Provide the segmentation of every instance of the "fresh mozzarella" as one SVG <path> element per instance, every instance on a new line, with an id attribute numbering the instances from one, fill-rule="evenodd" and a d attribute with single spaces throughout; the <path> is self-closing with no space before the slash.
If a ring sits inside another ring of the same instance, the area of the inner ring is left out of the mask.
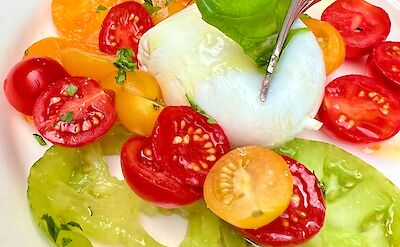
<path id="1" fill-rule="evenodd" d="M 307 31 L 297 33 L 285 49 L 276 68 L 269 88 L 267 101 L 263 104 L 259 99 L 259 91 L 264 72 L 258 70 L 254 61 L 247 56 L 239 45 L 216 28 L 203 21 L 197 7 L 193 6 L 165 20 L 147 32 L 140 40 L 138 58 L 142 69 L 147 71 L 154 75 L 160 84 L 165 102 L 169 105 L 188 105 L 186 95 L 193 97 L 194 101 L 221 125 L 231 142 L 232 146 L 259 145 L 272 147 L 282 144 L 296 136 L 304 129 L 320 129 L 321 123 L 314 119 L 322 100 L 325 80 L 325 68 L 322 54 L 317 42 L 311 32 Z"/>

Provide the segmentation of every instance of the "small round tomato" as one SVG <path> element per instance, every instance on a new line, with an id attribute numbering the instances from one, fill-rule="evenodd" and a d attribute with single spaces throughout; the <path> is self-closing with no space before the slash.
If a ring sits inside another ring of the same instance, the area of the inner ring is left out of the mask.
<path id="1" fill-rule="evenodd" d="M 260 244 L 275 246 L 285 246 L 298 245 L 303 243 L 310 239 L 318 233 L 324 224 L 326 209 L 322 191 L 319 186 L 319 182 L 315 175 L 311 172 L 303 165 L 293 159 L 283 156 L 288 165 L 293 178 L 293 193 L 289 207 L 279 217 L 269 224 L 257 229 L 241 229 L 245 236 Z"/>
<path id="2" fill-rule="evenodd" d="M 340 34 L 330 23 L 321 21 L 308 17 L 302 17 L 301 19 L 308 28 L 312 31 L 316 38 L 323 53 L 327 75 L 331 73 L 335 70 L 344 62 L 346 53 L 345 49 L 345 45 L 342 37 Z"/>
<path id="3" fill-rule="evenodd" d="M 72 147 L 85 145 L 98 139 L 109 130 L 115 120 L 116 114 L 111 97 L 103 91 L 100 85 L 92 79 L 80 77 L 67 77 L 54 83 L 45 90 L 38 98 L 35 104 L 33 113 L 35 125 L 41 135 L 53 143 Z"/>
<path id="4" fill-rule="evenodd" d="M 10 70 L 4 83 L 5 96 L 6 96 L 10 104 L 18 111 L 27 115 L 32 115 L 33 106 L 40 93 L 50 84 L 61 78 L 68 76 L 68 74 L 64 68 L 56 61 L 47 57 L 31 57 L 22 60 L 18 63 Z"/>
<path id="5" fill-rule="evenodd" d="M 136 57 L 138 50 L 138 43 L 142 35 L 149 29 L 153 27 L 153 23 L 147 10 L 140 4 L 132 1 L 123 3 L 111 8 L 102 25 L 99 37 L 99 45 L 101 51 L 110 54 L 116 54 L 119 48 L 132 48 Z"/>
<path id="6" fill-rule="evenodd" d="M 237 227 L 247 229 L 255 229 L 263 226 L 273 221 L 286 210 L 290 202 L 293 191 L 293 180 L 289 169 L 285 161 L 281 156 L 266 148 L 250 146 L 235 149 L 222 157 L 209 172 L 204 185 L 204 197 L 207 205 L 214 213 L 227 222 Z"/>
<path id="7" fill-rule="evenodd" d="M 331 23 L 340 33 L 342 36 L 346 45 L 346 58 L 357 58 L 367 54 L 375 45 L 385 40 L 390 32 L 391 22 L 387 13 L 381 8 L 370 4 L 363 0 L 337 0 L 325 10 L 322 14 L 321 20 Z"/>
<path id="8" fill-rule="evenodd" d="M 370 72 L 373 76 L 379 80 L 385 82 L 389 86 L 400 87 L 400 42 L 383 42 L 375 47 L 369 57 L 367 62 L 367 66 Z"/>
<path id="9" fill-rule="evenodd" d="M 319 117 L 323 122 L 326 129 L 330 131 L 340 138 L 356 143 L 368 143 L 382 141 L 388 139 L 393 136 L 399 131 L 400 123 L 400 102 L 392 92 L 372 79 L 368 77 L 360 75 L 348 75 L 336 79 L 328 84 L 325 90 L 325 96 L 319 113 Z"/>
<path id="10" fill-rule="evenodd" d="M 207 174 L 216 161 L 223 155 L 230 150 L 228 139 L 220 126 L 216 124 L 212 124 L 208 123 L 208 119 L 190 107 L 184 106 L 168 106 L 162 111 L 157 120 L 152 135 L 152 145 L 157 163 L 173 176 L 182 181 L 192 186 L 202 187 Z"/>
<path id="11" fill-rule="evenodd" d="M 196 1 L 184 0 L 174 0 L 164 5 L 158 7 L 161 7 L 161 9 L 153 14 L 152 15 L 152 19 L 155 24 L 156 24 L 178 12 L 184 9 L 194 3 Z"/>
<path id="12" fill-rule="evenodd" d="M 121 153 L 121 163 L 123 174 L 128 184 L 135 193 L 144 199 L 165 208 L 174 208 L 188 204 L 189 204 L 201 198 L 202 196 L 201 190 L 189 186 L 174 179 L 168 174 L 158 165 L 154 161 L 153 152 L 151 148 L 150 139 L 143 137 L 133 137 L 124 144 Z"/>

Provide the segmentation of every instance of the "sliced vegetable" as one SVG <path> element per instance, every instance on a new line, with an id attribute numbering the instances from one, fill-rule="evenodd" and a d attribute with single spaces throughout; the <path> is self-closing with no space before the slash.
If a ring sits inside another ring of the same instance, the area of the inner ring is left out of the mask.
<path id="1" fill-rule="evenodd" d="M 385 40 L 390 32 L 391 22 L 387 13 L 381 8 L 370 4 L 363 0 L 337 0 L 325 10 L 322 14 L 321 20 L 331 23 L 340 33 L 342 36 L 346 45 L 346 58 L 357 58 L 367 54 L 375 45 Z"/>
<path id="2" fill-rule="evenodd" d="M 68 146 L 81 146 L 94 141 L 98 139 L 108 131 L 114 122 L 116 115 L 112 99 L 103 91 L 98 83 L 91 79 L 80 77 L 68 77 L 54 83 L 41 94 L 35 104 L 33 115 L 36 127 L 42 136 L 53 143 Z M 69 95 L 66 89 L 72 84 L 78 88 L 73 96 Z"/>
<path id="3" fill-rule="evenodd" d="M 382 141 L 388 139 L 398 133 L 400 125 L 400 103 L 393 92 L 382 86 L 369 77 L 358 75 L 346 75 L 338 78 L 328 84 L 325 90 L 325 96 L 319 114 L 319 116 L 327 129 L 338 137 L 354 143 L 368 143 Z"/>
<path id="4" fill-rule="evenodd" d="M 293 193 L 289 206 L 282 215 L 269 224 L 257 229 L 243 229 L 241 230 L 247 237 L 256 242 L 261 244 L 273 246 L 285 246 L 301 244 L 309 240 L 320 231 L 324 222 L 326 208 L 321 188 L 318 180 L 315 175 L 300 163 L 286 156 L 283 156 L 288 165 L 293 178 Z"/>
<path id="5" fill-rule="evenodd" d="M 64 68 L 56 61 L 47 57 L 31 57 L 22 60 L 18 63 L 9 71 L 4 83 L 4 89 L 8 102 L 18 111 L 27 115 L 32 115 L 34 104 L 40 93 L 50 84 L 69 75 Z"/>
<path id="6" fill-rule="evenodd" d="M 387 41 L 380 44 L 375 47 L 370 55 L 368 59 L 367 66 L 371 74 L 376 78 L 381 81 L 385 82 L 387 85 L 397 87 L 397 90 L 400 86 L 400 42 L 391 42 Z"/>
<path id="7" fill-rule="evenodd" d="M 159 5 L 155 7 L 158 7 L 158 10 L 151 13 L 152 21 L 156 24 L 182 10 L 194 3 L 196 1 L 184 0 L 167 0 L 163 1 L 159 1 L 162 3 Z"/>
<path id="8" fill-rule="evenodd" d="M 211 168 L 219 158 L 230 150 L 228 139 L 220 126 L 216 124 L 209 124 L 206 117 L 198 113 L 190 107 L 184 106 L 168 106 L 162 111 L 157 120 L 152 135 L 152 147 L 154 152 L 154 156 L 157 162 L 165 171 L 184 183 L 193 186 L 202 187 L 205 179 L 208 173 Z"/>
<path id="9" fill-rule="evenodd" d="M 324 55 L 324 58 L 326 70 L 326 74 L 328 75 L 338 68 L 344 61 L 346 54 L 345 45 L 342 37 L 340 34 L 330 23 L 321 21 L 311 18 L 307 16 L 303 16 L 301 19 L 306 26 L 312 31 L 315 36 Z"/>
<path id="10" fill-rule="evenodd" d="M 127 182 L 134 192 L 142 198 L 155 204 L 165 208 L 173 208 L 192 203 L 202 197 L 202 193 L 200 189 L 192 187 L 174 179 L 159 166 L 154 160 L 153 151 L 152 151 L 149 138 L 141 137 L 134 137 L 127 141 L 122 148 L 121 159 L 122 171 Z"/>
<path id="11" fill-rule="evenodd" d="M 134 50 L 135 58 L 138 50 L 138 43 L 142 35 L 154 25 L 149 14 L 145 8 L 140 4 L 132 1 L 128 1 L 111 8 L 103 22 L 99 36 L 99 46 L 101 51 L 110 54 L 116 54 L 119 48 L 130 48 Z"/>
<path id="12" fill-rule="evenodd" d="M 248 229 L 253 229 L 261 227 L 273 221 L 286 210 L 290 202 L 293 192 L 293 183 L 291 174 L 287 164 L 283 158 L 277 154 L 265 148 L 249 146 L 236 149 L 223 156 L 211 169 L 206 179 L 204 186 L 204 197 L 208 207 L 217 215 L 227 222 L 237 227 Z"/>

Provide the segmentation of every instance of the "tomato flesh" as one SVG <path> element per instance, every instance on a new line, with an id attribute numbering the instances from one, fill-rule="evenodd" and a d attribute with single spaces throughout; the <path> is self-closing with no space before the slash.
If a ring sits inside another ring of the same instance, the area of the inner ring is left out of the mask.
<path id="1" fill-rule="evenodd" d="M 293 177 L 293 193 L 290 204 L 286 211 L 275 220 L 267 225 L 257 229 L 241 229 L 245 236 L 260 244 L 276 246 L 285 246 L 304 243 L 318 233 L 323 226 L 326 212 L 326 208 L 323 196 L 323 192 L 319 186 L 319 182 L 315 175 L 306 168 L 305 166 L 289 157 L 283 156 L 288 165 Z"/>
<path id="2" fill-rule="evenodd" d="M 368 3 L 363 0 L 337 0 L 324 11 L 321 17 L 321 20 L 329 22 L 339 31 L 343 38 L 346 45 L 346 58 L 357 58 L 367 54 L 375 45 L 385 40 L 390 32 L 391 22 L 387 13 L 383 9 Z"/>
<path id="3" fill-rule="evenodd" d="M 190 185 L 202 187 L 207 174 L 216 161 L 223 155 L 230 150 L 228 140 L 220 125 L 207 123 L 208 119 L 194 110 L 193 108 L 185 106 L 170 106 L 165 108 L 160 114 L 156 122 L 152 135 L 152 144 L 156 160 L 165 170 L 178 179 Z"/>
<path id="4" fill-rule="evenodd" d="M 34 103 L 42 91 L 50 84 L 59 79 L 69 76 L 65 69 L 56 61 L 47 57 L 31 57 L 22 60 L 18 63 L 10 70 L 4 83 L 4 88 L 5 94 L 10 104 L 18 111 L 27 115 L 32 115 Z"/>
<path id="5" fill-rule="evenodd" d="M 56 82 L 47 88 L 38 98 L 35 104 L 33 113 L 35 126 L 44 137 L 53 143 L 65 146 L 81 146 L 94 141 L 101 137 L 112 125 L 115 119 L 116 115 L 113 102 L 110 96 L 104 92 L 98 83 L 92 79 L 80 77 L 67 77 Z M 73 95 L 68 93 L 69 87 L 75 87 L 76 91 Z"/>
<path id="6" fill-rule="evenodd" d="M 390 90 L 368 77 L 360 75 L 347 75 L 336 79 L 327 85 L 325 92 L 325 96 L 319 113 L 319 117 L 323 122 L 326 129 L 333 133 L 338 137 L 356 143 L 369 143 L 381 141 L 388 139 L 398 133 L 400 124 L 400 102 Z"/>
<path id="7" fill-rule="evenodd" d="M 116 54 L 119 48 L 132 48 L 136 57 L 138 50 L 138 43 L 142 35 L 149 29 L 154 26 L 151 18 L 146 9 L 141 4 L 130 1 L 117 5 L 110 10 L 103 22 L 99 37 L 99 46 L 101 51 L 110 54 Z"/>
<path id="8" fill-rule="evenodd" d="M 165 208 L 174 208 L 188 204 L 189 204 L 201 198 L 202 196 L 201 190 L 195 188 L 181 183 L 170 176 L 158 165 L 154 161 L 153 152 L 151 149 L 150 138 L 142 137 L 133 137 L 126 142 L 123 147 L 121 153 L 121 165 L 124 176 L 131 189 L 142 198 Z"/>

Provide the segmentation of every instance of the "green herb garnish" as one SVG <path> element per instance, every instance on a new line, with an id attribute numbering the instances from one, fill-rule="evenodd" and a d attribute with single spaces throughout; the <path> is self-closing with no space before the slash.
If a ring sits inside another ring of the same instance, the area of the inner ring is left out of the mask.
<path id="1" fill-rule="evenodd" d="M 122 84 L 126 79 L 126 71 L 132 72 L 133 71 L 137 69 L 137 64 L 131 59 L 134 55 L 133 50 L 129 48 L 120 48 L 117 53 L 116 58 L 114 62 L 114 66 L 118 69 L 118 73 L 116 77 L 115 76 L 117 84 L 123 85 Z"/>
<path id="2" fill-rule="evenodd" d="M 103 6 L 104 5 L 99 5 L 96 9 L 96 13 L 101 13 L 99 12 L 107 10 L 107 7 Z"/>
<path id="3" fill-rule="evenodd" d="M 72 239 L 68 238 L 62 238 L 62 247 L 66 247 L 71 241 L 72 243 Z"/>
<path id="4" fill-rule="evenodd" d="M 61 116 L 59 120 L 69 123 L 71 123 L 73 119 L 74 113 L 75 112 L 69 112 L 65 113 L 65 114 Z"/>
<path id="5" fill-rule="evenodd" d="M 52 217 L 47 214 L 44 215 L 40 218 L 45 221 L 47 225 L 47 229 L 49 234 L 55 242 L 57 240 L 58 234 L 59 233 L 59 229 L 56 225 Z"/>
<path id="6" fill-rule="evenodd" d="M 185 95 L 191 107 L 197 111 L 200 114 L 206 117 L 209 124 L 217 124 L 217 121 L 206 113 L 203 109 L 194 102 L 193 98 L 187 94 Z"/>
<path id="7" fill-rule="evenodd" d="M 29 54 L 29 49 L 26 49 L 24 52 L 24 56 L 28 56 Z"/>
<path id="8" fill-rule="evenodd" d="M 78 89 L 78 87 L 71 83 L 71 85 L 70 83 L 66 89 L 66 93 L 67 92 L 69 96 L 74 96 Z"/>
<path id="9" fill-rule="evenodd" d="M 48 145 L 47 144 L 44 139 L 43 137 L 38 134 L 33 134 L 34 137 L 39 144 L 39 145 L 44 146 Z"/>
<path id="10" fill-rule="evenodd" d="M 162 8 L 158 6 L 154 6 L 152 2 L 152 0 L 145 0 L 143 4 L 143 5 L 151 16 L 154 13 L 158 12 L 158 11 Z"/>

